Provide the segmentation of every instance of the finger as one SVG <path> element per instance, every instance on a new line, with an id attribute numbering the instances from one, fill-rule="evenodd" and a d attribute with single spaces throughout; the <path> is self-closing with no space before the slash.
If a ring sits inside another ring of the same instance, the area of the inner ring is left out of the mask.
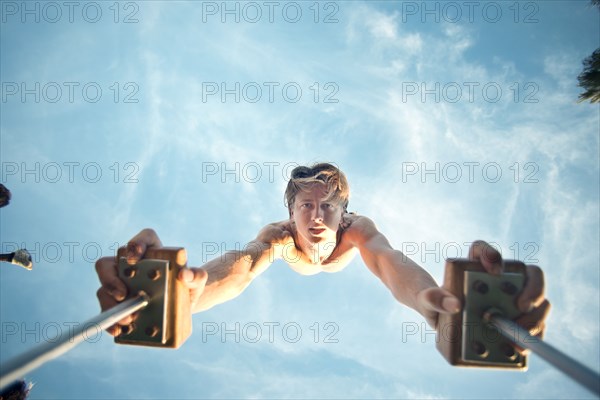
<path id="1" fill-rule="evenodd" d="M 521 312 L 526 313 L 530 312 L 533 309 L 540 306 L 544 300 L 544 277 L 543 272 L 538 266 L 528 265 L 526 269 L 527 276 L 525 286 L 518 299 L 518 307 Z"/>
<path id="2" fill-rule="evenodd" d="M 107 291 L 103 286 L 97 291 L 97 295 L 101 308 L 101 310 L 104 311 L 117 305 L 118 303 Z M 131 315 L 124 318 L 117 323 L 123 325 L 128 325 L 133 322 L 135 318 Z"/>
<path id="3" fill-rule="evenodd" d="M 543 301 L 541 305 L 529 313 L 517 318 L 514 322 L 526 330 L 532 338 L 528 338 L 519 333 L 515 330 L 511 330 L 515 336 L 511 341 L 515 342 L 519 340 L 523 341 L 525 345 L 534 342 L 534 338 L 543 339 L 546 327 L 545 320 L 546 319 L 551 307 L 549 301 Z M 527 356 L 531 351 L 516 344 L 511 345 L 517 352 L 523 356 Z M 510 335 L 508 338 L 511 339 Z"/>
<path id="4" fill-rule="evenodd" d="M 112 336 L 118 336 L 120 335 L 122 331 L 121 326 L 117 325 L 114 325 L 106 329 L 106 332 L 110 334 Z"/>
<path id="5" fill-rule="evenodd" d="M 546 326 L 543 322 L 542 324 L 538 326 L 537 333 L 535 334 L 530 333 L 530 335 L 535 339 L 529 339 L 521 338 L 527 345 L 527 343 L 531 343 L 536 339 L 543 339 L 543 335 L 545 331 Z M 532 351 L 527 348 L 524 348 L 518 345 L 514 344 L 513 343 L 513 348 L 520 354 L 523 356 L 526 356 Z"/>
<path id="6" fill-rule="evenodd" d="M 439 312 L 437 313 L 452 314 L 459 312 L 461 308 L 461 304 L 459 299 L 446 290 L 441 288 L 430 288 L 422 291 L 418 294 L 421 304 L 425 310 Z"/>
<path id="7" fill-rule="evenodd" d="M 542 337 L 545 329 L 545 321 L 550 311 L 551 307 L 550 303 L 545 299 L 539 306 L 535 308 L 530 312 L 523 315 L 514 321 L 525 329 L 533 336 Z"/>
<path id="8" fill-rule="evenodd" d="M 189 288 L 190 292 L 190 303 L 192 307 L 197 303 L 203 292 L 208 278 L 208 274 L 205 270 L 198 268 L 187 268 L 181 270 L 178 276 L 178 279 L 184 282 L 185 285 Z"/>
<path id="9" fill-rule="evenodd" d="M 545 320 L 551 308 L 549 301 L 544 301 L 541 305 L 530 313 L 526 314 L 515 320 L 516 323 L 528 331 L 529 334 L 534 338 L 543 339 L 546 327 Z M 530 349 L 523 348 L 517 345 L 513 345 L 517 352 L 524 356 L 530 353 Z M 519 339 L 525 342 L 525 344 L 532 341 L 532 339 L 528 339 L 524 337 L 519 337 Z"/>
<path id="10" fill-rule="evenodd" d="M 96 261 L 95 268 L 101 284 L 106 290 L 116 301 L 120 301 L 124 300 L 127 294 L 127 288 L 124 282 L 118 278 L 117 266 L 115 257 L 103 257 Z"/>
<path id="11" fill-rule="evenodd" d="M 144 257 L 147 248 L 153 248 L 162 247 L 162 244 L 158 236 L 154 230 L 149 228 L 146 228 L 141 231 L 128 242 L 126 252 L 126 256 L 128 264 L 134 264 Z"/>
<path id="12" fill-rule="evenodd" d="M 481 240 L 477 240 L 472 243 L 469 250 L 469 259 L 477 261 L 481 263 L 488 273 L 498 275 L 502 273 L 503 267 L 503 261 L 500 252 L 486 242 Z"/>

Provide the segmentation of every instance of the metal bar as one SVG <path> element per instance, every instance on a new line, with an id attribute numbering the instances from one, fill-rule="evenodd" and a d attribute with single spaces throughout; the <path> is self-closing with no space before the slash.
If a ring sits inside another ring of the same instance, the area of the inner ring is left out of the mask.
<path id="1" fill-rule="evenodd" d="M 137 297 L 129 299 L 120 303 L 112 308 L 87 321 L 70 332 L 62 333 L 60 337 L 57 341 L 44 343 L 0 365 L 0 391 L 8 385 L 21 378 L 26 374 L 45 363 L 67 352 L 87 338 L 97 334 L 98 328 L 102 331 L 113 325 L 122 319 L 143 308 L 148 304 L 150 299 L 144 292 L 140 292 Z"/>
<path id="2" fill-rule="evenodd" d="M 530 335 L 529 332 L 512 321 L 505 318 L 497 314 L 492 314 L 484 317 L 508 339 L 523 348 L 529 349 L 580 384 L 595 394 L 600 396 L 600 375 L 581 363 L 568 356 L 539 338 Z"/>

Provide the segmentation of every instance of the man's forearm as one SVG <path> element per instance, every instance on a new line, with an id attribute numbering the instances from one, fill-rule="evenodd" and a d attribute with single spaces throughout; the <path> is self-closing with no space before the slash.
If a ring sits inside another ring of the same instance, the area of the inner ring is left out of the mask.
<path id="1" fill-rule="evenodd" d="M 216 305 L 232 299 L 242 293 L 256 275 L 270 264 L 273 260 L 273 256 L 271 250 L 272 246 L 264 243 L 251 242 L 244 250 L 227 252 L 219 257 L 208 262 L 201 267 L 208 273 L 208 277 L 206 285 L 203 292 L 193 310 L 193 312 L 198 312 L 206 310 Z"/>
<path id="2" fill-rule="evenodd" d="M 414 309 L 422 314 L 417 297 L 422 290 L 434 287 L 438 287 L 438 285 L 429 273 L 400 251 L 394 250 L 392 256 L 382 257 L 380 270 L 383 283 L 389 288 L 395 298 L 400 302 Z"/>

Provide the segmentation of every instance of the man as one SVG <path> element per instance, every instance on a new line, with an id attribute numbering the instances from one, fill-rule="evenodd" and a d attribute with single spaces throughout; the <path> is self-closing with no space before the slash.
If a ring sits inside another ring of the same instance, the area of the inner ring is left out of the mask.
<path id="1" fill-rule="evenodd" d="M 322 163 L 309 167 L 299 166 L 293 170 L 285 194 L 290 219 L 269 224 L 258 233 L 257 237 L 240 251 L 232 251 L 199 267 L 182 270 L 178 277 L 189 288 L 192 312 L 199 312 L 236 297 L 259 275 L 267 269 L 275 259 L 283 259 L 295 271 L 305 276 L 323 272 L 336 272 L 345 268 L 358 251 L 367 267 L 383 282 L 397 300 L 421 313 L 431 326 L 435 328 L 439 313 L 457 313 L 461 308 L 460 300 L 440 287 L 426 271 L 399 251 L 393 249 L 369 218 L 347 212 L 349 188 L 345 175 L 332 164 Z M 540 267 L 528 266 L 526 285 L 518 300 L 518 305 L 523 314 L 516 322 L 529 329 L 532 335 L 541 335 L 550 304 L 543 296 L 543 275 Z M 118 279 L 116 258 L 106 257 L 97 261 L 96 268 L 102 287 L 96 292 L 103 310 L 125 299 L 127 293 L 124 283 Z M 499 274 L 502 270 L 501 254 L 485 242 L 477 241 L 470 246 L 469 258 L 479 261 L 490 274 Z M 128 263 L 136 263 L 149 247 L 162 247 L 161 241 L 152 229 L 144 229 L 128 243 Z M 132 317 L 127 317 L 108 330 L 112 335 L 118 335 L 124 325 L 132 324 Z"/>

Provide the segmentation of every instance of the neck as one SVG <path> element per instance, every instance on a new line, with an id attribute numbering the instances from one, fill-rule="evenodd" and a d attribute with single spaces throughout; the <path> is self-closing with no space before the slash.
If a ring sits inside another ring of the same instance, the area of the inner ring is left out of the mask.
<path id="1" fill-rule="evenodd" d="M 320 263 L 322 261 L 328 258 L 334 250 L 337 245 L 337 240 L 328 238 L 318 243 L 312 243 L 306 240 L 301 236 L 299 234 L 299 241 L 298 246 L 304 255 L 314 264 Z"/>

